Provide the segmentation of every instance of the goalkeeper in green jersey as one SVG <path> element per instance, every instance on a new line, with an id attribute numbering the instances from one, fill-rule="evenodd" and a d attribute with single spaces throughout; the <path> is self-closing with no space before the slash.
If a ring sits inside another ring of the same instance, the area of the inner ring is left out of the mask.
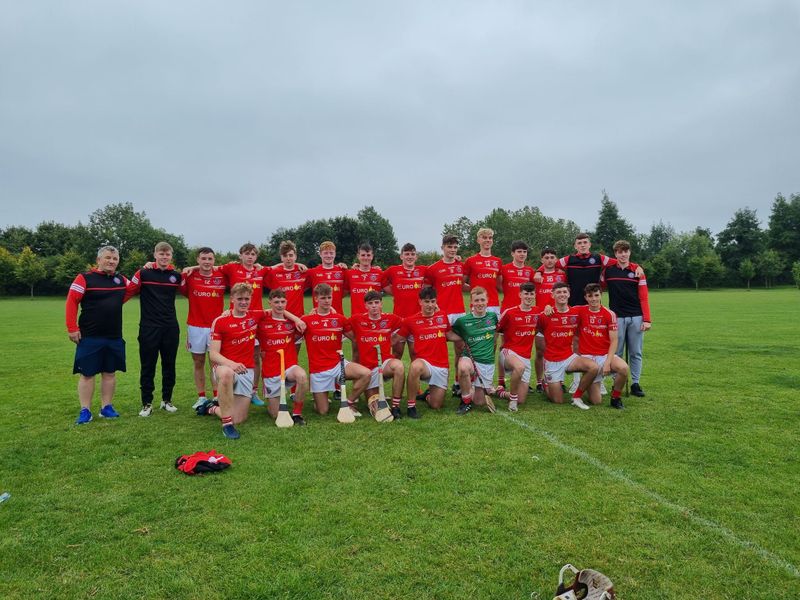
<path id="1" fill-rule="evenodd" d="M 461 402 L 456 413 L 463 416 L 472 409 L 473 402 L 479 406 L 489 405 L 490 410 L 494 407 L 488 395 L 493 391 L 493 385 L 495 366 L 495 347 L 498 318 L 496 313 L 487 311 L 488 297 L 486 289 L 478 286 L 470 289 L 471 311 L 458 318 L 452 326 L 452 332 L 459 336 L 466 344 L 465 354 L 459 360 L 457 367 L 457 377 L 462 391 Z"/>

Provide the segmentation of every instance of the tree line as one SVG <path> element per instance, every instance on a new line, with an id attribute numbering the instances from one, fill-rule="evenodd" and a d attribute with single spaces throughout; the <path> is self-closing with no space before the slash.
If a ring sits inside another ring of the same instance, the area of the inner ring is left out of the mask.
<path id="1" fill-rule="evenodd" d="M 770 287 L 777 283 L 794 283 L 800 287 L 800 193 L 787 198 L 780 194 L 775 198 L 765 229 L 752 208 L 737 209 L 725 228 L 716 235 L 701 226 L 690 232 L 676 232 L 672 226 L 659 220 L 647 233 L 636 232 L 604 190 L 594 230 L 589 231 L 594 250 L 613 256 L 613 243 L 622 238 L 632 243 L 632 260 L 643 265 L 651 288 L 680 287 L 749 286 L 754 282 Z M 98 248 L 109 243 L 120 250 L 120 272 L 129 277 L 150 258 L 153 246 L 162 239 L 173 245 L 176 265 L 183 266 L 194 263 L 197 248 L 189 248 L 182 236 L 154 226 L 144 212 L 137 212 L 131 203 L 116 203 L 94 211 L 86 222 L 71 226 L 50 221 L 39 224 L 35 229 L 19 226 L 0 229 L 0 294 L 64 294 L 75 275 L 92 265 Z M 338 258 L 349 265 L 355 261 L 359 243 L 369 242 L 375 250 L 375 262 L 383 267 L 397 262 L 399 249 L 392 224 L 369 205 L 355 215 L 311 220 L 293 228 L 280 228 L 259 245 L 259 259 L 264 265 L 280 262 L 278 247 L 283 240 L 295 241 L 299 261 L 311 266 L 318 264 L 317 245 L 328 238 L 336 244 Z M 537 264 L 539 250 L 549 245 L 561 255 L 569 254 L 579 227 L 574 221 L 547 217 L 538 207 L 526 206 L 516 210 L 497 208 L 476 222 L 464 216 L 443 226 L 442 233 L 457 235 L 463 257 L 477 252 L 476 232 L 483 226 L 495 230 L 495 254 L 506 259 L 512 240 L 523 239 L 531 247 L 530 263 Z M 419 264 L 430 264 L 440 258 L 437 251 L 419 252 Z M 217 264 L 238 259 L 237 252 L 217 252 Z"/>

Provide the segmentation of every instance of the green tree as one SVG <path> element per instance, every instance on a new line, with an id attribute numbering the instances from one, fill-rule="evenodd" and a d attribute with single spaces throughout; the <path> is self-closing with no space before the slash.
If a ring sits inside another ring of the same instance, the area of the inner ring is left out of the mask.
<path id="1" fill-rule="evenodd" d="M 118 266 L 118 271 L 130 279 L 136 272 L 138 270 L 151 259 L 150 255 L 138 249 L 134 249 L 128 253 L 126 260 Z"/>
<path id="2" fill-rule="evenodd" d="M 436 251 L 420 251 L 417 255 L 417 264 L 422 265 L 431 265 L 438 261 L 442 256 L 440 252 Z"/>
<path id="3" fill-rule="evenodd" d="M 610 200 L 607 192 L 603 189 L 603 196 L 596 226 L 592 238 L 592 245 L 594 250 L 613 256 L 613 244 L 619 240 L 628 240 L 631 244 L 634 255 L 638 250 L 638 240 L 632 225 L 620 216 L 618 208 L 614 202 Z"/>
<path id="4" fill-rule="evenodd" d="M 676 235 L 674 228 L 668 224 L 664 224 L 662 220 L 651 226 L 650 233 L 646 235 L 642 249 L 642 257 L 645 259 L 656 256 Z"/>
<path id="5" fill-rule="evenodd" d="M 17 260 L 15 270 L 15 274 L 18 281 L 29 286 L 31 299 L 34 297 L 34 286 L 47 276 L 44 260 L 35 254 L 29 246 L 24 247 Z"/>
<path id="6" fill-rule="evenodd" d="M 84 258 L 77 250 L 71 249 L 59 257 L 58 265 L 55 270 L 54 279 L 58 285 L 66 287 L 73 281 L 76 275 L 89 269 L 91 267 Z"/>
<path id="7" fill-rule="evenodd" d="M 780 253 L 773 249 L 768 249 L 760 253 L 756 259 L 755 265 L 758 273 L 764 278 L 765 287 L 772 288 L 773 280 L 783 272 L 785 263 Z"/>
<path id="8" fill-rule="evenodd" d="M 787 266 L 800 258 L 800 194 L 792 194 L 788 201 L 779 193 L 774 202 L 769 220 L 769 227 L 767 233 L 767 244 L 768 248 L 778 251 Z"/>
<path id="9" fill-rule="evenodd" d="M 359 243 L 368 242 L 373 246 L 375 263 L 385 267 L 397 262 L 399 252 L 397 240 L 391 223 L 381 215 L 371 206 L 366 206 L 358 212 L 357 217 Z"/>
<path id="10" fill-rule="evenodd" d="M 763 250 L 764 236 L 755 210 L 745 208 L 736 211 L 733 217 L 717 237 L 717 249 L 724 265 L 734 273 L 744 259 L 753 259 Z"/>
<path id="11" fill-rule="evenodd" d="M 687 265 L 689 274 L 692 280 L 695 284 L 695 289 L 698 290 L 702 282 L 705 286 L 711 286 L 718 282 L 724 275 L 725 269 L 718 255 L 714 252 L 710 252 L 702 255 L 697 255 L 690 258 Z"/>
<path id="12" fill-rule="evenodd" d="M 20 254 L 26 246 L 31 247 L 34 241 L 34 232 L 28 228 L 19 226 L 13 226 L 0 231 L 0 245 L 13 254 Z"/>
<path id="13" fill-rule="evenodd" d="M 16 276 L 15 274 L 17 261 L 15 256 L 4 247 L 0 246 L 0 291 L 6 293 L 16 280 Z"/>
<path id="14" fill-rule="evenodd" d="M 665 287 L 669 280 L 672 268 L 671 265 L 665 256 L 659 254 L 644 262 L 644 268 L 647 278 L 649 286 L 656 288 Z"/>
<path id="15" fill-rule="evenodd" d="M 745 281 L 747 285 L 747 289 L 750 290 L 750 284 L 751 280 L 755 277 L 756 271 L 755 266 L 753 262 L 750 258 L 746 258 L 739 264 L 738 273 L 741 278 Z"/>
<path id="16" fill-rule="evenodd" d="M 800 289 L 800 261 L 795 261 L 792 266 L 792 273 L 794 281 L 796 286 Z"/>

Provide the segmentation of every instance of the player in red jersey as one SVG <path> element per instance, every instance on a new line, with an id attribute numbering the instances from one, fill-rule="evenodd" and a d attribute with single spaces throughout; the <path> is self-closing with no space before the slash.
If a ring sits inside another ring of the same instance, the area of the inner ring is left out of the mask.
<path id="1" fill-rule="evenodd" d="M 351 302 L 351 316 L 366 312 L 365 297 L 369 291 L 380 291 L 382 287 L 382 268 L 372 264 L 374 253 L 372 246 L 368 243 L 362 243 L 358 248 L 358 264 L 347 271 L 346 276 Z"/>
<path id="2" fill-rule="evenodd" d="M 498 286 L 502 263 L 501 259 L 492 255 L 492 251 L 494 231 L 489 228 L 480 228 L 477 233 L 477 240 L 480 248 L 479 253 L 467 258 L 464 264 L 464 273 L 470 287 L 480 286 L 486 289 L 488 297 L 487 312 L 493 312 L 500 317 L 500 302 L 498 292 Z"/>
<path id="3" fill-rule="evenodd" d="M 573 308 L 578 312 L 578 335 L 577 339 L 578 351 L 582 357 L 590 359 L 598 365 L 599 371 L 588 391 L 590 403 L 597 405 L 603 402 L 599 383 L 612 372 L 615 376 L 611 395 L 611 407 L 618 409 L 624 408 L 621 398 L 621 391 L 628 376 L 628 366 L 624 360 L 616 355 L 618 341 L 617 320 L 615 313 L 602 305 L 602 292 L 600 284 L 588 284 L 583 291 L 588 305 Z"/>
<path id="4" fill-rule="evenodd" d="M 302 413 L 303 406 L 309 383 L 308 376 L 298 363 L 297 356 L 296 336 L 299 329 L 295 323 L 287 317 L 286 310 L 288 302 L 285 292 L 281 289 L 272 289 L 269 295 L 270 308 L 259 322 L 257 334 L 262 354 L 262 372 L 263 384 L 268 404 L 268 412 L 273 419 L 278 416 L 280 397 L 280 369 L 281 363 L 279 350 L 283 350 L 284 356 L 285 380 L 287 386 L 297 386 L 293 395 L 292 418 L 296 425 L 305 425 Z"/>
<path id="5" fill-rule="evenodd" d="M 498 325 L 498 332 L 503 334 L 503 346 L 499 356 L 500 367 L 506 374 L 511 373 L 511 383 L 509 391 L 498 388 L 499 396 L 509 400 L 508 409 L 512 412 L 517 412 L 519 404 L 523 404 L 527 396 L 531 370 L 531 357 L 533 345 L 542 310 L 535 306 L 535 292 L 534 283 L 526 282 L 518 286 L 520 302 L 518 306 L 510 308 L 503 312 Z"/>
<path id="6" fill-rule="evenodd" d="M 197 409 L 206 399 L 205 363 L 210 341 L 212 321 L 224 311 L 225 279 L 223 273 L 214 270 L 215 252 L 209 247 L 203 247 L 198 250 L 197 257 L 198 269 L 190 272 L 182 278 L 180 292 L 188 298 L 187 338 L 187 348 L 193 358 L 193 373 L 198 399 L 192 408 Z M 216 383 L 211 372 L 213 399 L 217 396 Z"/>
<path id="7" fill-rule="evenodd" d="M 306 270 L 303 265 L 298 265 L 296 261 L 297 257 L 296 246 L 292 241 L 282 241 L 279 247 L 279 252 L 282 264 L 273 266 L 265 273 L 264 285 L 272 290 L 279 289 L 284 292 L 286 300 L 286 310 L 298 316 L 304 314 L 304 292 L 306 288 Z"/>
<path id="8" fill-rule="evenodd" d="M 419 311 L 419 292 L 423 286 L 425 275 L 427 271 L 427 265 L 416 265 L 417 253 L 415 246 L 410 243 L 405 243 L 401 249 L 401 264 L 388 267 L 383 273 L 382 281 L 384 292 L 392 295 L 394 304 L 393 313 L 402 318 L 409 317 Z M 409 356 L 413 361 L 413 340 L 396 338 L 397 341 L 393 343 L 392 348 L 395 357 L 401 359 L 407 342 L 409 343 Z"/>
<path id="9" fill-rule="evenodd" d="M 231 289 L 231 297 L 233 308 L 228 315 L 218 317 L 212 324 L 211 342 L 209 354 L 218 384 L 219 404 L 207 401 L 197 409 L 198 414 L 208 414 L 217 415 L 221 418 L 223 431 L 226 438 L 237 439 L 241 436 L 235 426 L 247 419 L 254 380 L 254 352 L 256 332 L 262 311 L 255 315 L 249 311 L 252 294 L 250 286 L 245 283 L 237 283 Z"/>
<path id="10" fill-rule="evenodd" d="M 542 309 L 555 304 L 552 295 L 552 289 L 555 283 L 567 281 L 566 272 L 556 267 L 558 260 L 556 250 L 546 246 L 540 253 L 541 265 L 538 270 L 541 275 L 541 281 L 536 284 L 536 305 Z M 536 352 L 535 363 L 535 368 L 537 380 L 536 391 L 543 392 L 544 362 L 545 341 L 543 335 L 539 334 L 535 341 Z"/>
<path id="11" fill-rule="evenodd" d="M 429 285 L 421 289 L 419 296 L 420 312 L 403 320 L 400 328 L 395 337 L 406 338 L 410 335 L 414 335 L 414 345 L 415 357 L 410 366 L 407 379 L 407 395 L 408 417 L 415 419 L 419 418 L 416 408 L 416 401 L 421 379 L 429 382 L 429 387 L 426 399 L 431 409 L 442 409 L 449 378 L 448 350 L 447 341 L 461 339 L 451 332 L 451 326 L 446 314 L 437 308 L 437 291 Z"/>
<path id="12" fill-rule="evenodd" d="M 599 371 L 598 365 L 590 359 L 579 356 L 573 350 L 573 341 L 578 328 L 578 313 L 568 305 L 570 290 L 568 283 L 560 282 L 553 285 L 553 296 L 555 303 L 555 309 L 551 315 L 540 318 L 540 329 L 545 337 L 545 350 L 544 359 L 546 390 L 548 396 L 554 403 L 563 403 L 562 385 L 566 372 L 582 373 L 578 386 L 573 395 L 572 404 L 581 409 L 588 409 L 581 399 L 584 390 L 588 389 Z"/>
<path id="13" fill-rule="evenodd" d="M 334 391 L 340 372 L 339 352 L 342 346 L 342 336 L 347 320 L 344 315 L 332 310 L 333 291 L 330 285 L 322 283 L 316 285 L 313 291 L 313 297 L 316 307 L 314 313 L 301 317 L 307 327 L 304 334 L 308 354 L 311 391 L 313 395 L 316 409 L 322 415 L 328 414 L 329 400 L 328 392 Z M 345 361 L 345 378 L 354 382 L 348 399 L 351 409 L 357 416 L 361 416 L 356 409 L 357 398 L 367 389 L 371 375 L 370 370 L 357 363 Z"/>
<path id="14" fill-rule="evenodd" d="M 432 286 L 436 292 L 436 297 L 439 309 L 447 315 L 450 326 L 459 318 L 466 314 L 463 295 L 467 288 L 464 282 L 464 264 L 457 258 L 458 252 L 458 238 L 453 235 L 444 235 L 442 242 L 442 247 L 443 258 L 428 267 L 425 277 L 425 283 Z M 458 363 L 463 353 L 464 344 L 458 337 L 454 342 L 454 372 L 456 372 Z M 454 381 L 453 386 L 453 396 L 460 396 L 460 385 Z"/>
<path id="15" fill-rule="evenodd" d="M 366 393 L 368 397 L 378 393 L 379 381 L 378 369 L 382 370 L 384 379 L 392 381 L 392 414 L 396 419 L 401 417 L 399 406 L 401 401 L 404 384 L 405 370 L 402 361 L 392 357 L 391 352 L 392 333 L 398 330 L 402 322 L 400 317 L 392 313 L 382 312 L 382 293 L 372 289 L 364 297 L 366 312 L 352 316 L 346 325 L 344 335 L 353 341 L 358 349 L 359 363 L 371 370 L 371 376 Z M 382 364 L 378 364 L 376 346 L 381 348 Z"/>
<path id="16" fill-rule="evenodd" d="M 335 263 L 336 247 L 332 241 L 325 241 L 320 244 L 318 252 L 322 263 L 308 270 L 307 272 L 306 287 L 315 290 L 317 285 L 324 283 L 330 286 L 332 291 L 332 307 L 337 313 L 344 314 L 343 307 L 343 298 L 346 285 L 346 266 Z M 312 295 L 314 308 L 317 308 L 317 295 Z"/>

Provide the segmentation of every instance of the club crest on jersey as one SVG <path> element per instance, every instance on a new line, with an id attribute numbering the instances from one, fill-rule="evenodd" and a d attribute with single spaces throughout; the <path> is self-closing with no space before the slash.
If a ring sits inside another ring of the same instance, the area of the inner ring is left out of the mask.
<path id="1" fill-rule="evenodd" d="M 485 321 L 485 323 L 487 326 L 491 326 L 492 324 L 492 320 L 491 318 L 487 318 Z"/>
<path id="2" fill-rule="evenodd" d="M 333 327 L 337 327 L 338 325 L 338 319 L 332 319 L 331 322 L 331 326 Z"/>
<path id="3" fill-rule="evenodd" d="M 413 277 L 418 277 L 419 275 L 419 271 L 415 269 L 413 272 Z"/>
<path id="4" fill-rule="evenodd" d="M 377 277 L 376 274 L 372 274 L 371 276 L 370 274 L 370 280 L 372 281 L 376 281 Z"/>
<path id="5" fill-rule="evenodd" d="M 442 324 L 443 322 L 443 316 L 442 318 L 441 316 L 436 318 L 436 323 L 438 324 Z"/>
<path id="6" fill-rule="evenodd" d="M 121 283 L 121 281 L 119 277 L 114 277 L 113 280 L 114 283 L 117 284 Z"/>
<path id="7" fill-rule="evenodd" d="M 635 277 L 635 273 L 633 272 L 629 272 L 627 276 L 632 279 Z"/>
<path id="8" fill-rule="evenodd" d="M 177 278 L 173 275 L 172 274 L 169 278 L 169 280 L 171 283 L 175 283 L 177 280 Z"/>
<path id="9" fill-rule="evenodd" d="M 571 316 L 570 319 L 570 323 L 572 324 L 576 324 L 577 322 L 577 317 L 575 316 Z"/>
<path id="10" fill-rule="evenodd" d="M 251 318 L 247 320 L 247 326 L 252 326 L 255 324 L 255 320 Z"/>
<path id="11" fill-rule="evenodd" d="M 379 325 L 381 329 L 386 328 L 388 324 L 388 321 L 386 320 L 381 320 Z"/>
<path id="12" fill-rule="evenodd" d="M 342 277 L 342 273 L 338 271 L 337 271 L 332 275 L 337 279 L 341 279 Z"/>
<path id="13" fill-rule="evenodd" d="M 591 257 L 588 262 L 593 265 L 596 262 L 594 258 L 592 257 Z"/>

